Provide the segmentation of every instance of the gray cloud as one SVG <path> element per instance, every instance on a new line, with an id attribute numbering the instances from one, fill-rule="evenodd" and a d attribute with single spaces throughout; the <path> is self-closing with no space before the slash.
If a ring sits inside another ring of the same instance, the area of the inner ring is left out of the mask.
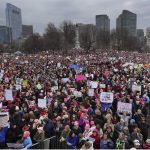
<path id="1" fill-rule="evenodd" d="M 148 0 L 24 0 L 0 0 L 0 24 L 5 24 L 5 11 L 6 3 L 8 2 L 13 4 L 21 8 L 22 10 L 22 16 L 23 24 L 32 24 L 34 27 L 34 31 L 42 33 L 44 32 L 44 30 L 49 22 L 54 22 L 58 27 L 62 21 L 65 20 L 72 20 L 73 22 L 90 23 L 95 24 L 95 15 L 98 14 L 108 14 L 111 20 L 111 28 L 115 28 L 116 19 L 123 9 L 127 9 L 131 11 L 136 13 L 138 16 L 138 28 L 145 28 L 149 26 L 150 26 L 150 8 L 149 10 L 150 1 Z"/>

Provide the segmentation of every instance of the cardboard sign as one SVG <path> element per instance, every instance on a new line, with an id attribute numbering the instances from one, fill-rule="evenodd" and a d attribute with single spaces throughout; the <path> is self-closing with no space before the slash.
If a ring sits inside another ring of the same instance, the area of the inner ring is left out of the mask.
<path id="1" fill-rule="evenodd" d="M 100 101 L 103 103 L 112 103 L 113 101 L 113 93 L 111 92 L 102 92 L 100 95 Z"/>
<path id="2" fill-rule="evenodd" d="M 83 75 L 76 75 L 76 80 L 79 81 L 84 81 L 85 80 L 85 76 Z"/>
<path id="3" fill-rule="evenodd" d="M 94 89 L 98 87 L 98 82 L 94 81 L 92 81 L 90 82 L 91 88 L 95 88 Z"/>
<path id="4" fill-rule="evenodd" d="M 89 89 L 88 92 L 88 96 L 94 96 L 94 89 Z"/>
<path id="5" fill-rule="evenodd" d="M 46 99 L 38 99 L 38 107 L 41 108 L 46 108 Z"/>
<path id="6" fill-rule="evenodd" d="M 62 82 L 65 83 L 70 82 L 70 79 L 68 78 L 62 78 Z"/>
<path id="7" fill-rule="evenodd" d="M 6 100 L 10 100 L 13 101 L 13 99 L 12 90 L 5 90 L 5 98 Z"/>
<path id="8" fill-rule="evenodd" d="M 125 112 L 132 113 L 132 105 L 133 104 L 129 103 L 118 102 L 117 111 L 120 112 Z"/>
<path id="9" fill-rule="evenodd" d="M 3 127 L 7 126 L 9 118 L 9 116 L 8 112 L 0 112 L 0 127 Z"/>
<path id="10" fill-rule="evenodd" d="M 137 91 L 141 93 L 141 85 L 137 85 L 133 84 L 132 86 L 132 90 L 133 92 Z"/>
<path id="11" fill-rule="evenodd" d="M 104 84 L 100 84 L 100 88 L 106 88 L 106 85 Z"/>

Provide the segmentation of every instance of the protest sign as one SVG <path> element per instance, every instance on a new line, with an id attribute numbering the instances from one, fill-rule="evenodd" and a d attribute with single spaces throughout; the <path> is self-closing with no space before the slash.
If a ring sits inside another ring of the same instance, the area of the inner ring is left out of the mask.
<path id="1" fill-rule="evenodd" d="M 41 85 L 38 83 L 36 86 L 39 90 L 42 89 Z"/>
<path id="2" fill-rule="evenodd" d="M 100 88 L 106 88 L 106 85 L 104 84 L 100 84 Z"/>
<path id="3" fill-rule="evenodd" d="M 75 97 L 82 97 L 82 93 L 79 91 L 74 91 L 73 93 Z"/>
<path id="4" fill-rule="evenodd" d="M 0 127 L 3 127 L 7 126 L 9 118 L 9 116 L 8 112 L 0 112 Z"/>
<path id="5" fill-rule="evenodd" d="M 75 70 L 76 74 L 82 73 L 83 69 L 84 68 L 76 68 Z"/>
<path id="6" fill-rule="evenodd" d="M 54 86 L 51 88 L 52 92 L 56 92 L 54 91 L 58 90 L 58 86 Z"/>
<path id="7" fill-rule="evenodd" d="M 125 112 L 132 113 L 132 105 L 133 104 L 129 103 L 118 102 L 117 111 L 120 112 Z"/>
<path id="8" fill-rule="evenodd" d="M 98 87 L 98 82 L 96 81 L 92 81 L 90 82 L 91 88 L 95 88 L 94 89 Z"/>
<path id="9" fill-rule="evenodd" d="M 19 78 L 16 79 L 16 84 L 19 85 L 21 85 L 21 79 Z"/>
<path id="10" fill-rule="evenodd" d="M 60 68 L 61 64 L 62 63 L 57 63 L 57 67 Z"/>
<path id="11" fill-rule="evenodd" d="M 6 100 L 10 100 L 13 101 L 13 99 L 12 90 L 5 90 L 5 98 Z"/>
<path id="12" fill-rule="evenodd" d="M 41 108 L 46 108 L 46 99 L 38 99 L 38 107 Z"/>
<path id="13" fill-rule="evenodd" d="M 21 85 L 16 84 L 16 86 L 15 84 L 16 90 L 21 90 Z"/>
<path id="14" fill-rule="evenodd" d="M 88 96 L 94 96 L 94 89 L 89 89 L 88 92 Z"/>
<path id="15" fill-rule="evenodd" d="M 72 64 L 68 67 L 73 69 L 80 68 L 80 65 Z"/>
<path id="16" fill-rule="evenodd" d="M 85 76 L 83 75 L 76 75 L 76 79 L 77 81 L 81 81 L 85 80 Z"/>
<path id="17" fill-rule="evenodd" d="M 70 82 L 70 79 L 68 78 L 62 78 L 62 82 L 65 83 Z"/>
<path id="18" fill-rule="evenodd" d="M 113 101 L 113 93 L 111 92 L 102 92 L 100 95 L 100 101 L 104 103 L 112 103 Z"/>
<path id="19" fill-rule="evenodd" d="M 132 87 L 132 91 L 135 92 L 137 91 L 141 93 L 141 85 L 137 85 L 133 84 Z"/>

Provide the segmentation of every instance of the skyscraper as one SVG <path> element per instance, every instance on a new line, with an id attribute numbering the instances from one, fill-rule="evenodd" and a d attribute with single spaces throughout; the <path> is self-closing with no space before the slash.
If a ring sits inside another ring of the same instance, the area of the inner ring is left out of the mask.
<path id="1" fill-rule="evenodd" d="M 146 43 L 149 48 L 150 48 L 150 28 L 149 26 L 146 30 Z"/>
<path id="2" fill-rule="evenodd" d="M 12 30 L 5 26 L 0 26 L 0 43 L 5 44 L 9 44 L 10 42 L 11 35 L 9 35 L 9 31 L 10 31 Z"/>
<path id="3" fill-rule="evenodd" d="M 108 16 L 106 15 L 96 15 L 96 27 L 98 31 L 101 31 L 110 32 L 110 20 Z"/>
<path id="4" fill-rule="evenodd" d="M 33 35 L 33 26 L 31 25 L 22 25 L 22 34 L 23 38 L 27 38 Z"/>
<path id="5" fill-rule="evenodd" d="M 123 10 L 122 13 L 123 14 L 120 14 L 116 21 L 116 29 L 122 31 L 127 31 L 129 35 L 136 36 L 137 21 L 137 15 L 127 10 Z"/>
<path id="6" fill-rule="evenodd" d="M 139 44 L 143 46 L 145 41 L 144 32 L 144 30 L 142 29 L 137 29 L 137 38 L 139 42 Z"/>
<path id="7" fill-rule="evenodd" d="M 22 37 L 22 22 L 21 9 L 9 3 L 7 3 L 6 10 L 6 26 L 10 28 L 9 29 L 11 28 L 11 32 L 9 31 L 10 36 L 12 31 L 12 40 L 16 40 Z"/>

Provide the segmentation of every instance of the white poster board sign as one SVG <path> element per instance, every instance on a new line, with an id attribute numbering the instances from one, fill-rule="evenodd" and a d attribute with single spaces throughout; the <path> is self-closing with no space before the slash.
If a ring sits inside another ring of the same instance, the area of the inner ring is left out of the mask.
<path id="1" fill-rule="evenodd" d="M 70 79 L 68 78 L 62 78 L 62 82 L 65 83 L 70 82 Z"/>
<path id="2" fill-rule="evenodd" d="M 58 90 L 58 86 L 54 86 L 51 88 L 52 92 L 54 92 Z"/>
<path id="3" fill-rule="evenodd" d="M 6 100 L 10 100 L 13 101 L 13 99 L 12 90 L 5 90 L 5 98 Z"/>
<path id="4" fill-rule="evenodd" d="M 113 93 L 111 92 L 102 92 L 100 95 L 100 101 L 104 103 L 112 103 L 113 101 Z"/>
<path id="5" fill-rule="evenodd" d="M 9 118 L 9 116 L 8 112 L 3 113 L 5 112 L 0 112 L 0 127 L 4 127 L 7 126 Z"/>
<path id="6" fill-rule="evenodd" d="M 94 89 L 98 87 L 98 82 L 96 81 L 92 81 L 90 82 L 91 88 L 95 88 Z"/>
<path id="7" fill-rule="evenodd" d="M 89 89 L 88 92 L 88 96 L 94 96 L 94 89 Z"/>
<path id="8" fill-rule="evenodd" d="M 134 85 L 133 83 L 132 88 L 132 90 L 133 92 L 138 91 L 141 93 L 141 85 Z"/>
<path id="9" fill-rule="evenodd" d="M 38 99 L 38 107 L 41 108 L 46 108 L 46 99 Z"/>
<path id="10" fill-rule="evenodd" d="M 62 63 L 57 63 L 57 67 L 60 68 L 61 64 Z"/>
<path id="11" fill-rule="evenodd" d="M 21 88 L 21 85 L 17 84 L 15 85 L 16 89 L 17 90 L 21 90 L 22 86 Z"/>
<path id="12" fill-rule="evenodd" d="M 73 93 L 75 97 L 82 97 L 82 93 L 79 91 L 74 91 Z"/>
<path id="13" fill-rule="evenodd" d="M 16 79 L 16 84 L 19 85 L 21 85 L 21 81 L 23 81 L 19 78 Z"/>
<path id="14" fill-rule="evenodd" d="M 117 111 L 120 112 L 125 112 L 132 113 L 132 105 L 133 104 L 129 103 L 118 102 Z"/>
<path id="15" fill-rule="evenodd" d="M 106 88 L 106 85 L 104 84 L 100 84 L 100 88 Z"/>

